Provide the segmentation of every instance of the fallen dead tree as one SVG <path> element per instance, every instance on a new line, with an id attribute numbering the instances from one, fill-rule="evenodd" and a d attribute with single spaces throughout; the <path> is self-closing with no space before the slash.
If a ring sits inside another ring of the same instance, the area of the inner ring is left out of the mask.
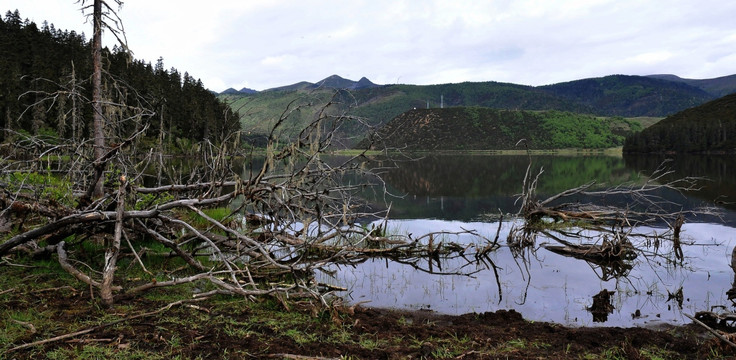
<path id="1" fill-rule="evenodd" d="M 344 288 L 314 281 L 314 272 L 335 265 L 353 265 L 376 256 L 407 264 L 426 272 L 471 275 L 481 266 L 494 266 L 487 254 L 499 246 L 489 240 L 482 245 L 459 245 L 448 238 L 459 233 L 435 233 L 413 238 L 409 235 L 387 234 L 385 228 L 368 226 L 372 221 L 385 219 L 385 212 L 369 212 L 356 194 L 364 188 L 381 182 L 371 169 L 363 168 L 362 154 L 336 159 L 326 155 L 342 126 L 363 121 L 345 114 L 337 102 L 337 94 L 333 100 L 315 111 L 315 117 L 294 138 L 286 138 L 278 133 L 289 124 L 291 113 L 308 110 L 306 106 L 287 108 L 273 126 L 265 153 L 253 155 L 238 144 L 239 134 L 234 134 L 218 145 L 204 141 L 180 169 L 168 165 L 159 154 L 135 147 L 147 129 L 143 122 L 136 132 L 118 142 L 99 159 L 91 155 L 92 147 L 59 140 L 52 144 L 41 139 L 28 138 L 33 147 L 27 162 L 8 159 L 3 165 L 4 186 L 0 192 L 0 218 L 9 230 L 0 244 L 0 257 L 17 256 L 55 257 L 63 269 L 88 286 L 108 305 L 159 288 L 196 283 L 201 291 L 191 295 L 201 297 L 216 294 L 228 294 L 250 298 L 267 295 L 289 298 L 308 297 L 328 306 L 328 295 Z M 179 259 L 183 266 L 158 272 L 149 270 L 151 258 Z M 99 168 L 103 169 L 105 195 L 93 198 L 89 190 L 97 181 Z M 458 269 L 443 269 L 442 262 L 448 258 L 462 258 L 467 265 Z M 40 154 L 70 161 L 38 166 Z M 345 181 L 346 178 L 374 179 L 375 183 Z"/>
<path id="2" fill-rule="evenodd" d="M 693 177 L 675 178 L 665 162 L 649 176 L 643 176 L 643 181 L 623 184 L 611 187 L 600 186 L 591 182 L 566 190 L 540 200 L 537 195 L 537 185 L 545 169 L 540 168 L 535 175 L 532 170 L 532 159 L 530 155 L 522 186 L 522 193 L 516 197 L 520 206 L 517 216 L 522 222 L 511 229 L 507 243 L 512 247 L 525 247 L 535 245 L 537 236 L 541 235 L 554 242 L 542 244 L 545 249 L 558 254 L 583 260 L 601 269 L 601 278 L 606 280 L 612 277 L 626 276 L 632 268 L 632 263 L 640 254 L 647 257 L 661 256 L 670 262 L 676 263 L 684 260 L 680 235 L 686 219 L 693 216 L 720 216 L 717 208 L 708 206 L 686 211 L 678 204 L 668 200 L 662 195 L 666 192 L 679 194 L 698 190 L 705 179 Z M 660 246 L 666 244 L 669 250 L 666 254 L 659 252 Z M 642 248 L 640 244 L 647 244 L 647 248 Z M 656 229 L 642 231 L 643 228 Z"/>

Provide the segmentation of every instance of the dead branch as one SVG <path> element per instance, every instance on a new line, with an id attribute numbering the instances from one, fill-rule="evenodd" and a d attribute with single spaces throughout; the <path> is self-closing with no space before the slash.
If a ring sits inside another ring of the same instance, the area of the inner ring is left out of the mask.
<path id="1" fill-rule="evenodd" d="M 203 273 L 183 278 L 180 278 L 168 281 L 157 281 L 154 279 L 147 283 L 128 290 L 125 293 L 118 295 L 118 299 L 126 298 L 130 298 L 147 291 L 156 288 L 173 286 L 186 283 L 190 283 L 201 279 L 208 278 L 212 275 L 209 273 Z"/>
<path id="2" fill-rule="evenodd" d="M 686 313 L 682 313 L 689 318 L 695 323 L 704 328 L 713 334 L 725 343 L 735 348 L 736 348 L 736 343 L 733 342 L 718 332 L 696 318 Z"/>
<path id="3" fill-rule="evenodd" d="M 342 113 L 333 98 L 296 132 L 290 133 L 284 129 L 295 126 L 289 117 L 309 106 L 291 104 L 272 127 L 263 161 L 239 170 L 235 165 L 251 157 L 232 142 L 213 143 L 207 140 L 194 145 L 185 166 L 178 165 L 178 159 L 164 160 L 163 155 L 135 148 L 148 124 L 133 119 L 148 113 L 140 106 L 130 106 L 114 100 L 101 101 L 103 105 L 128 111 L 118 117 L 136 122 L 135 131 L 129 136 L 119 129 L 112 129 L 121 144 L 110 144 L 103 154 L 94 154 L 97 145 L 70 143 L 59 146 L 32 139 L 33 154 L 54 154 L 72 159 L 69 164 L 61 164 L 55 173 L 71 182 L 70 191 L 80 206 L 62 205 L 57 209 L 32 211 L 38 218 L 24 230 L 0 244 L 0 256 L 30 243 L 56 252 L 64 269 L 89 286 L 92 296 L 97 291 L 108 306 L 121 299 L 137 296 L 149 290 L 201 281 L 214 285 L 216 290 L 193 295 L 198 298 L 217 293 L 251 298 L 277 294 L 285 299 L 304 296 L 326 305 L 325 295 L 344 288 L 314 281 L 315 272 L 333 264 L 352 264 L 378 257 L 404 263 L 431 273 L 473 275 L 481 263 L 498 273 L 488 254 L 498 248 L 498 230 L 495 240 L 476 246 L 440 240 L 440 233 L 427 234 L 414 238 L 401 234 L 387 235 L 380 229 L 370 229 L 362 225 L 385 217 L 386 213 L 361 210 L 360 192 L 368 183 L 354 182 L 356 176 L 370 175 L 381 181 L 358 155 L 336 162 L 324 156 L 345 122 L 360 120 Z M 165 273 L 185 273 L 160 281 L 113 283 L 123 269 L 116 266 L 123 257 L 132 256 L 142 270 L 150 275 L 146 258 L 140 249 L 150 246 L 146 242 L 155 242 L 166 247 L 165 255 L 182 259 L 186 266 Z M 105 267 L 91 270 L 102 273 L 101 282 L 71 266 L 81 254 L 73 248 L 90 241 L 98 241 L 112 233 L 112 240 L 97 255 Z M 16 193 L 4 194 L 11 202 L 38 203 L 38 197 L 25 199 L 26 193 L 39 192 L 33 186 L 24 184 Z M 94 200 L 89 195 L 103 177 L 107 193 Z M 466 261 L 455 269 L 443 269 L 445 261 L 456 260 Z M 43 168 L 30 161 L 27 165 L 18 164 L 14 171 Z M 209 210 L 225 207 L 228 214 L 216 217 Z M 470 231 L 453 233 L 481 237 Z M 124 237 L 127 247 L 120 246 Z M 155 164 L 153 172 L 147 166 Z"/>
<path id="4" fill-rule="evenodd" d="M 20 321 L 15 319 L 11 319 L 13 322 L 23 326 L 29 329 L 31 333 L 31 334 L 35 334 L 37 331 L 35 327 L 32 323 Z"/>
<path id="5" fill-rule="evenodd" d="M 207 269 L 198 261 L 181 249 L 179 245 L 152 229 L 144 225 L 140 219 L 136 219 L 136 223 L 138 224 L 140 229 L 142 229 L 149 235 L 153 237 L 157 241 L 169 248 L 173 251 L 191 266 L 196 269 L 202 271 Z"/>
<path id="6" fill-rule="evenodd" d="M 91 286 L 96 288 L 100 288 L 101 284 L 72 266 L 68 261 L 66 250 L 64 248 L 66 242 L 62 241 L 56 246 L 58 257 L 59 262 L 62 268 L 69 273 L 79 280 Z M 120 291 L 120 288 L 116 289 Z"/>
<path id="7" fill-rule="evenodd" d="M 16 290 L 16 288 L 11 288 L 9 289 L 8 289 L 0 291 L 0 295 L 4 295 L 5 294 L 10 293 Z"/>
<path id="8" fill-rule="evenodd" d="M 117 211 L 84 211 L 72 214 L 55 221 L 26 232 L 15 236 L 0 245 L 0 256 L 2 256 L 15 247 L 30 241 L 52 233 L 65 227 L 76 224 L 98 222 L 112 220 L 117 220 L 118 215 Z M 164 211 L 181 207 L 196 206 L 210 206 L 219 204 L 234 198 L 237 194 L 233 193 L 229 193 L 215 198 L 199 199 L 185 199 L 172 201 L 149 210 L 129 211 L 123 211 L 122 216 L 123 220 L 130 219 L 135 219 L 156 218 Z"/>

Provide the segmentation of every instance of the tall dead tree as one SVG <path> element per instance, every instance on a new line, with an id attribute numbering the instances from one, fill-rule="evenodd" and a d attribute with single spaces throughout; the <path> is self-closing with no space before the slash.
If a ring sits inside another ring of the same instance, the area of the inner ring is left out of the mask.
<path id="1" fill-rule="evenodd" d="M 93 63 L 92 86 L 93 123 L 94 169 L 94 178 L 87 192 L 88 198 L 97 199 L 103 196 L 103 183 L 104 163 L 103 158 L 106 153 L 105 128 L 106 123 L 102 105 L 102 37 L 103 29 L 108 29 L 117 39 L 123 49 L 127 51 L 127 46 L 121 20 L 105 0 L 92 0 L 92 5 L 86 5 L 89 0 L 79 0 L 83 6 L 82 11 L 92 8 L 93 37 L 92 42 L 92 57 Z M 118 7 L 122 6 L 122 0 L 113 0 Z"/>
<path id="2" fill-rule="evenodd" d="M 95 159 L 95 180 L 92 186 L 92 198 L 100 198 L 103 194 L 103 179 L 102 175 L 104 168 L 101 162 L 105 152 L 104 120 L 102 110 L 102 67 L 101 63 L 102 41 L 102 0 L 94 0 L 93 7 L 93 39 L 92 44 L 93 66 L 92 84 L 93 92 L 92 98 L 93 112 L 94 155 Z"/>

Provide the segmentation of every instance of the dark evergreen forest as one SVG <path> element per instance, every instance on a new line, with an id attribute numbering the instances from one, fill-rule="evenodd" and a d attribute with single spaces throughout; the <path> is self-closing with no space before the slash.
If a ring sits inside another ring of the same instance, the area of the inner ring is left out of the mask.
<path id="1" fill-rule="evenodd" d="M 11 141 L 15 135 L 41 135 L 51 138 L 57 137 L 78 140 L 90 137 L 92 115 L 90 78 L 92 73 L 91 46 L 83 34 L 58 29 L 45 21 L 40 27 L 27 19 L 23 21 L 17 9 L 0 18 L 0 127 L 6 131 L 0 132 L 0 142 Z M 165 70 L 162 57 L 153 65 L 149 62 L 133 58 L 120 47 L 103 48 L 103 84 L 106 100 L 118 107 L 135 107 L 148 109 L 137 121 L 128 121 L 120 116 L 115 127 L 121 135 L 131 132 L 145 124 L 149 126 L 146 133 L 149 139 L 165 137 L 177 144 L 208 139 L 216 144 L 240 129 L 239 116 L 203 86 L 202 82 L 174 68 Z"/>
<path id="2" fill-rule="evenodd" d="M 628 153 L 736 153 L 736 94 L 732 94 L 699 106 L 682 111 L 663 120 L 639 133 L 631 135 L 626 139 L 623 151 Z"/>

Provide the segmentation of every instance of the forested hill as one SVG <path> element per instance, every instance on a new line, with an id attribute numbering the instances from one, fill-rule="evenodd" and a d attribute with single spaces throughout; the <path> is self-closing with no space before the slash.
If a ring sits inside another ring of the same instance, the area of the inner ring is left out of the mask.
<path id="1" fill-rule="evenodd" d="M 663 116 L 675 113 L 681 110 L 702 104 L 717 97 L 717 94 L 711 94 L 697 87 L 681 82 L 671 81 L 648 77 L 636 76 L 612 75 L 607 77 L 585 79 L 539 87 L 544 91 L 582 105 L 592 108 L 596 114 L 602 114 L 610 116 Z"/>
<path id="2" fill-rule="evenodd" d="M 681 78 L 675 75 L 669 74 L 659 74 L 655 75 L 649 75 L 648 77 L 683 83 L 693 86 L 705 91 L 714 96 L 721 97 L 736 92 L 736 75 L 732 75 L 709 79 L 691 79 Z"/>
<path id="3" fill-rule="evenodd" d="M 604 118 L 559 111 L 533 111 L 499 110 L 480 107 L 455 107 L 440 109 L 419 109 L 411 110 L 397 117 L 385 125 L 375 136 L 360 143 L 357 148 L 401 148 L 407 150 L 489 150 L 520 149 L 514 145 L 521 139 L 527 139 L 529 147 L 533 149 L 587 148 L 594 149 L 614 147 L 623 144 L 624 136 L 641 129 L 638 123 L 622 118 Z"/>
<path id="4" fill-rule="evenodd" d="M 688 109 L 666 118 L 641 132 L 627 138 L 623 151 L 629 153 L 661 153 L 665 152 L 682 153 L 736 153 L 736 94 L 732 94 L 693 108 Z"/>
<path id="5" fill-rule="evenodd" d="M 0 19 L 0 127 L 10 130 L 0 132 L 0 141 L 6 141 L 6 136 L 12 132 L 80 139 L 89 137 L 92 119 L 90 78 L 92 73 L 91 46 L 83 34 L 58 29 L 45 22 L 40 26 L 22 18 L 17 10 Z M 104 92 L 131 106 L 142 106 L 156 112 L 154 116 L 140 119 L 149 123 L 148 135 L 156 136 L 161 125 L 175 139 L 201 140 L 207 138 L 214 142 L 240 129 L 237 115 L 233 116 L 226 105 L 205 89 L 202 83 L 186 73 L 182 74 L 174 68 L 166 70 L 161 58 L 154 66 L 142 60 L 130 60 L 127 54 L 116 48 L 103 50 Z"/>

